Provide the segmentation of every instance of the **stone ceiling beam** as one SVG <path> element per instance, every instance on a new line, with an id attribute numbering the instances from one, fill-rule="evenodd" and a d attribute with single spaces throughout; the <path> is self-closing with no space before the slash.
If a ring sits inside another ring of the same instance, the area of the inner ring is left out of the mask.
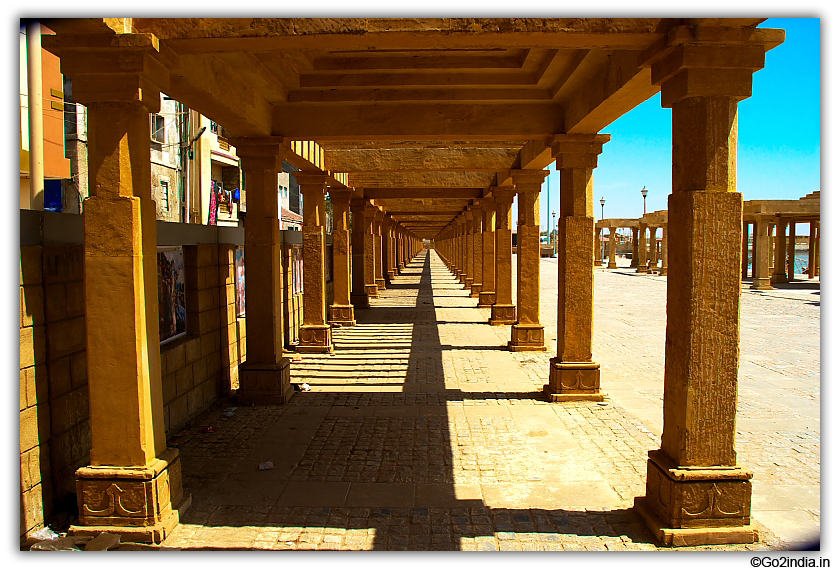
<path id="1" fill-rule="evenodd" d="M 411 172 L 444 171 L 460 172 L 469 171 L 482 171 L 493 172 L 511 167 L 516 159 L 518 152 L 517 147 L 457 147 L 453 148 L 429 147 L 364 148 L 328 147 L 325 151 L 325 158 L 328 169 L 338 171 L 351 173 L 362 172 Z"/>
<path id="2" fill-rule="evenodd" d="M 338 140 L 391 140 L 402 137 L 412 140 L 460 140 L 466 138 L 474 140 L 523 139 L 541 139 L 554 133 L 563 131 L 563 111 L 560 105 L 548 103 L 466 104 L 456 103 L 396 103 L 388 105 L 342 104 L 325 106 L 313 104 L 289 103 L 275 106 L 272 123 L 275 134 L 297 139 L 325 141 Z"/>
<path id="3" fill-rule="evenodd" d="M 428 188 L 418 187 L 416 188 L 364 188 L 364 197 L 372 199 L 405 198 L 421 198 L 454 199 L 460 200 L 471 199 L 479 199 L 483 196 L 484 188 Z"/>

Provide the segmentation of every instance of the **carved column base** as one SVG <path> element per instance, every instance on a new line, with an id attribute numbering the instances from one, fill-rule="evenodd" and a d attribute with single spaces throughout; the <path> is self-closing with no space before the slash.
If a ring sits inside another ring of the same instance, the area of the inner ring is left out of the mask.
<path id="1" fill-rule="evenodd" d="M 662 276 L 667 276 L 667 267 L 664 267 L 660 269 L 659 275 Z"/>
<path id="2" fill-rule="evenodd" d="M 609 261 L 607 267 L 609 269 L 615 269 L 617 268 L 617 264 L 615 262 L 611 261 Z"/>
<path id="3" fill-rule="evenodd" d="M 396 274 L 394 270 L 393 269 L 389 269 L 387 273 L 388 273 L 388 278 L 389 280 L 390 278 L 392 281 Z"/>
<path id="4" fill-rule="evenodd" d="M 327 323 L 333 326 L 355 326 L 356 322 L 354 316 L 354 307 L 351 305 L 334 305 L 329 306 L 329 311 L 330 317 Z"/>
<path id="5" fill-rule="evenodd" d="M 296 348 L 296 352 L 305 353 L 333 353 L 331 338 L 331 327 L 328 325 L 302 325 L 299 330 L 300 334 L 300 342 Z"/>
<path id="6" fill-rule="evenodd" d="M 376 281 L 376 286 L 378 290 L 382 290 L 386 289 L 385 279 L 383 278 L 377 278 Z"/>
<path id="7" fill-rule="evenodd" d="M 287 358 L 281 358 L 281 362 L 277 364 L 265 364 L 244 362 L 239 367 L 240 386 L 237 392 L 237 401 L 243 404 L 257 403 L 262 404 L 278 404 L 287 403 L 291 398 L 294 392 L 290 382 L 290 366 L 291 360 Z"/>
<path id="8" fill-rule="evenodd" d="M 351 294 L 351 304 L 356 308 L 362 309 L 366 309 L 370 307 L 369 299 L 367 293 L 362 294 Z"/>
<path id="9" fill-rule="evenodd" d="M 468 277 L 463 280 L 464 285 L 463 289 L 469 290 L 471 291 L 473 280 L 474 279 Z"/>
<path id="10" fill-rule="evenodd" d="M 376 284 L 365 284 L 365 292 L 368 298 L 377 298 L 379 297 L 378 293 L 379 289 Z"/>
<path id="11" fill-rule="evenodd" d="M 488 322 L 491 325 L 497 326 L 502 325 L 511 325 L 516 323 L 516 305 L 510 305 L 494 304 L 491 308 L 491 316 Z"/>
<path id="12" fill-rule="evenodd" d="M 159 457 L 144 467 L 91 466 L 80 468 L 76 472 L 79 513 L 78 524 L 71 526 L 68 535 L 88 535 L 108 532 L 121 535 L 123 542 L 160 543 L 171 533 L 191 504 L 191 495 L 184 496 L 181 479 L 181 467 L 178 449 L 166 448 Z"/>
<path id="13" fill-rule="evenodd" d="M 544 342 L 544 326 L 539 324 L 535 325 L 515 324 L 511 326 L 511 339 L 508 344 L 509 351 L 545 351 L 546 349 Z"/>
<path id="14" fill-rule="evenodd" d="M 679 467 L 661 450 L 649 451 L 646 491 L 646 496 L 635 498 L 634 508 L 643 518 L 659 542 L 669 546 L 684 546 L 751 543 L 757 540 L 756 530 L 750 523 L 752 474 L 738 467 Z"/>
<path id="15" fill-rule="evenodd" d="M 602 261 L 596 259 L 594 262 L 594 266 L 599 267 L 603 265 Z"/>
<path id="16" fill-rule="evenodd" d="M 787 283 L 789 282 L 788 278 L 786 274 L 782 273 L 783 274 L 773 274 L 772 277 L 772 283 Z"/>
<path id="17" fill-rule="evenodd" d="M 639 273 L 650 273 L 649 267 L 645 264 L 643 265 L 639 265 L 637 268 L 636 272 Z"/>
<path id="18" fill-rule="evenodd" d="M 604 401 L 605 396 L 600 390 L 600 364 L 592 362 L 562 362 L 557 357 L 550 359 L 549 383 L 545 385 L 543 390 L 547 400 L 551 402 L 580 401 Z"/>
<path id="19" fill-rule="evenodd" d="M 477 306 L 481 308 L 491 308 L 495 304 L 496 296 L 495 292 L 489 291 L 483 291 L 479 293 L 479 301 Z"/>
<path id="20" fill-rule="evenodd" d="M 482 284 L 473 282 L 471 286 L 471 290 L 470 297 L 479 298 L 482 287 Z"/>
<path id="21" fill-rule="evenodd" d="M 753 282 L 750 288 L 760 290 L 770 290 L 774 289 L 771 283 L 771 279 L 768 277 L 761 278 L 754 278 Z"/>

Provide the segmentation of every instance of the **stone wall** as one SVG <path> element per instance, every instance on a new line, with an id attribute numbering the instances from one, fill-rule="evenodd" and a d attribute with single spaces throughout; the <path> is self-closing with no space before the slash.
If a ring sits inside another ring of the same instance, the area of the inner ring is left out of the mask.
<path id="1" fill-rule="evenodd" d="M 46 344 L 44 300 L 41 264 L 41 246 L 21 247 L 20 272 L 20 480 L 21 492 L 20 515 L 20 530 L 21 540 L 29 532 L 43 527 L 45 516 L 49 516 L 51 509 L 49 478 L 44 476 L 49 470 L 49 399 L 46 363 Z"/>

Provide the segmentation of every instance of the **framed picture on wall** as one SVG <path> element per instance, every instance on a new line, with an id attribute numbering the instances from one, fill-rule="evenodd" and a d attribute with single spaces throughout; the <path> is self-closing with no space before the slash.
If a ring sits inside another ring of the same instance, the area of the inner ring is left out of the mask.
<path id="1" fill-rule="evenodd" d="M 244 317 L 246 309 L 245 302 L 245 271 L 244 267 L 245 259 L 244 257 L 245 253 L 244 247 L 236 247 L 235 254 L 235 272 L 236 294 L 236 313 L 238 317 Z"/>
<path id="2" fill-rule="evenodd" d="M 161 343 L 167 342 L 186 334 L 186 310 L 184 264 L 184 256 L 182 247 L 159 247 L 157 255 L 159 296 L 159 327 Z"/>

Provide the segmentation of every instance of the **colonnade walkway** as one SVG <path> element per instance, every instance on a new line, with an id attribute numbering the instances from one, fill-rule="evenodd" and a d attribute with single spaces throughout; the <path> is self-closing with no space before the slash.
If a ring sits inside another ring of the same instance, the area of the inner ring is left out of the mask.
<path id="1" fill-rule="evenodd" d="M 647 451 L 659 448 L 658 435 L 614 400 L 549 404 L 542 398 L 552 340 L 547 353 L 513 353 L 503 348 L 510 328 L 488 326 L 489 309 L 479 309 L 434 251 L 422 251 L 368 308 L 357 311 L 355 327 L 334 329 L 335 354 L 304 356 L 292 364 L 292 383 L 310 385 L 285 405 L 243 407 L 224 402 L 205 413 L 169 443 L 180 447 L 185 491 L 192 495 L 192 506 L 163 546 L 182 549 L 379 550 L 655 550 L 653 537 L 632 508 L 633 498 L 644 494 Z M 764 550 L 781 546 L 776 537 L 757 521 L 762 541 L 749 545 L 694 547 L 703 550 Z"/>

